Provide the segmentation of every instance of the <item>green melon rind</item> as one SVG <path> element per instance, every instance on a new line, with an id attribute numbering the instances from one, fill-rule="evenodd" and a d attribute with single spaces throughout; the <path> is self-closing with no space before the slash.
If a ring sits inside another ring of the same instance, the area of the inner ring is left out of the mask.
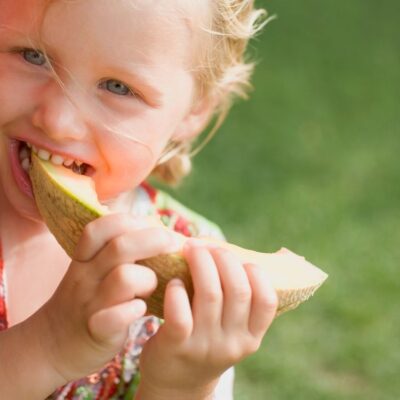
<path id="1" fill-rule="evenodd" d="M 73 257 L 74 251 L 84 229 L 88 223 L 105 214 L 105 207 L 98 202 L 95 192 L 91 203 L 81 201 L 77 194 L 73 193 L 73 189 L 62 185 L 57 174 L 62 171 L 32 154 L 32 166 L 30 173 L 34 194 L 38 209 L 50 230 L 69 256 Z M 146 300 L 149 313 L 163 318 L 163 304 L 165 289 L 169 280 L 176 277 L 181 279 L 185 284 L 190 300 L 194 294 L 193 287 L 187 263 L 180 253 L 155 256 L 145 260 L 138 261 L 138 263 L 149 267 L 156 273 L 158 280 L 158 286 L 154 293 Z M 306 286 L 284 289 L 277 287 L 276 289 L 279 301 L 278 314 L 295 308 L 312 296 L 327 278 L 327 274 L 310 264 L 304 260 L 302 267 L 307 271 L 313 270 L 313 279 Z M 275 262 L 270 259 L 273 264 L 269 267 L 274 269 Z"/>
<path id="2" fill-rule="evenodd" d="M 54 175 L 51 168 L 47 168 L 50 163 L 39 159 L 33 152 L 31 157 L 32 167 L 30 170 L 30 176 L 35 200 L 40 213 L 48 226 L 49 229 L 69 256 L 72 257 L 74 252 L 75 247 L 78 242 L 84 228 L 88 223 L 105 214 L 104 212 L 92 205 L 83 202 L 67 188 L 61 185 Z M 42 179 L 45 175 L 48 179 Z"/>

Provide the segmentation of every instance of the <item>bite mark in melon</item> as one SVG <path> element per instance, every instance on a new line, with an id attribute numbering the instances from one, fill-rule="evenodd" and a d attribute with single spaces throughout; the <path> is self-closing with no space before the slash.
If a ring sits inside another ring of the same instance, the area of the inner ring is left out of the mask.
<path id="1" fill-rule="evenodd" d="M 90 177 L 79 175 L 66 168 L 42 160 L 32 153 L 32 159 L 31 168 L 29 172 L 38 209 L 49 229 L 66 252 L 72 257 L 85 225 L 93 220 L 109 213 L 108 208 L 99 203 L 93 181 Z M 268 276 L 277 293 L 279 301 L 278 314 L 296 307 L 310 297 L 327 278 L 327 274 L 301 257 L 285 249 L 274 253 L 262 253 L 245 249 L 222 241 L 216 241 L 212 239 L 203 239 L 209 242 L 231 250 L 244 262 L 258 264 L 267 270 Z M 163 317 L 163 301 L 166 284 L 173 278 L 178 277 L 184 282 L 190 298 L 193 296 L 193 287 L 187 263 L 180 253 L 160 255 L 137 262 L 154 270 L 158 279 L 158 286 L 154 293 L 147 299 L 148 312 L 159 317 Z M 187 238 L 182 236 L 182 247 Z"/>

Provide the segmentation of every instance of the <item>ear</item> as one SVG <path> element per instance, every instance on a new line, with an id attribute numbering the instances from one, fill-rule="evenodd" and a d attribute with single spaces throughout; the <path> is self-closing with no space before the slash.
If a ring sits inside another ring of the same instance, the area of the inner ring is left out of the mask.
<path id="1" fill-rule="evenodd" d="M 183 119 L 176 129 L 173 136 L 173 140 L 178 141 L 186 140 L 195 138 L 198 135 L 205 129 L 212 116 L 213 112 L 215 108 L 215 101 L 208 97 L 204 97 L 203 99 L 198 102 L 191 108 L 187 114 Z"/>

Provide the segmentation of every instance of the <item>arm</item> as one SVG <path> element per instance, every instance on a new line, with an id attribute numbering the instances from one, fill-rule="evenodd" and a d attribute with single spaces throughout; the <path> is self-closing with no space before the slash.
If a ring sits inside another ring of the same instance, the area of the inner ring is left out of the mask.
<path id="1" fill-rule="evenodd" d="M 186 391 L 178 390 L 159 390 L 152 386 L 148 385 L 142 380 L 136 393 L 135 400 L 188 400 L 186 399 L 195 400 L 217 400 L 214 396 L 214 391 L 212 387 L 208 389 L 201 389 L 197 390 L 193 389 L 190 389 Z"/>
<path id="2" fill-rule="evenodd" d="M 43 338 L 40 333 L 42 323 L 39 311 L 27 320 L 5 331 L 0 333 L 0 398 L 9 399 L 43 400 L 58 387 L 66 383 L 62 377 L 54 370 L 43 348 Z"/>
<path id="3" fill-rule="evenodd" d="M 154 387 L 148 386 L 142 381 L 139 386 L 138 390 L 136 394 L 135 400 L 164 400 L 168 399 L 181 400 L 179 399 L 185 400 L 189 398 L 192 400 L 233 400 L 234 370 L 234 368 L 230 368 L 222 375 L 216 385 L 212 384 L 208 390 L 201 390 L 196 393 L 191 389 L 186 393 L 182 393 L 182 391 L 157 392 Z M 215 389 L 213 390 L 214 385 Z"/>
<path id="4" fill-rule="evenodd" d="M 137 228 L 141 221 L 122 214 L 114 214 L 96 220 L 87 226 L 78 245 L 76 253 L 65 275 L 52 296 L 38 311 L 25 321 L 0 334 L 0 399 L 42 400 L 56 389 L 66 383 L 86 376 L 100 369 L 122 349 L 126 341 L 130 324 L 145 314 L 146 306 L 142 299 L 150 295 L 156 285 L 156 278 L 154 272 L 140 265 L 134 264 L 136 260 L 147 258 L 160 254 L 176 251 L 172 236 L 162 228 Z"/>

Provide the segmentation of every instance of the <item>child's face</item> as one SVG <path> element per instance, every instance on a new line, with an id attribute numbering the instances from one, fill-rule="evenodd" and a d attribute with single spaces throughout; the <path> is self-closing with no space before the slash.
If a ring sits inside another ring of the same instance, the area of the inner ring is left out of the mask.
<path id="1" fill-rule="evenodd" d="M 40 1 L 28 1 L 0 0 L 0 6 L 5 10 L 0 19 L 0 155 L 2 185 L 12 203 L 28 214 L 34 213 L 33 201 L 24 192 L 23 185 L 15 176 L 21 173 L 11 160 L 17 157 L 16 140 L 30 143 L 64 157 L 77 159 L 91 166 L 86 172 L 93 176 L 100 199 L 106 200 L 138 185 L 150 173 L 170 139 L 180 139 L 197 134 L 203 119 L 192 110 L 194 91 L 194 79 L 189 67 L 194 49 L 192 32 L 180 14 L 174 11 L 176 1 L 122 0 L 102 0 L 54 1 L 47 10 L 41 23 L 32 22 L 34 7 L 41 11 Z M 63 85 L 63 89 L 53 75 L 49 64 L 39 50 L 41 43 Z"/>

